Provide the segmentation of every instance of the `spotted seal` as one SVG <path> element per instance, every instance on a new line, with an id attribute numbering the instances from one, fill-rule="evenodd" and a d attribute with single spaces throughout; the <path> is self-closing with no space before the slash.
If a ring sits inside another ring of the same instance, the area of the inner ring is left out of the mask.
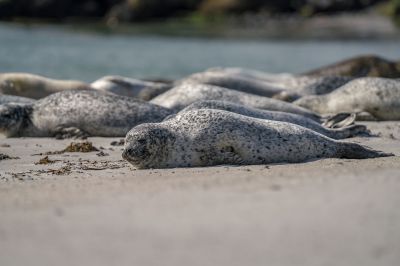
<path id="1" fill-rule="evenodd" d="M 196 83 L 212 85 L 218 86 L 235 90 L 248 93 L 254 94 L 266 97 L 272 97 L 284 91 L 284 89 L 275 87 L 273 85 L 261 80 L 247 77 L 243 75 L 235 75 L 223 72 L 224 71 L 207 71 L 193 74 L 186 78 L 176 82 L 177 85 L 184 83 Z"/>
<path id="2" fill-rule="evenodd" d="M 165 108 L 129 97 L 125 97 L 93 90 L 70 90 L 56 93 L 30 104 L 23 105 L 11 104 L 0 105 L 0 132 L 9 137 L 56 137 L 60 138 L 75 137 L 97 136 L 108 137 L 123 137 L 133 127 L 141 123 L 161 121 L 173 112 Z"/>
<path id="3" fill-rule="evenodd" d="M 308 129 L 294 124 L 254 118 L 222 110 L 202 109 L 188 111 L 168 120 L 158 123 L 147 123 L 136 126 L 126 135 L 123 157 L 137 168 L 163 168 L 208 166 L 224 164 L 241 165 L 247 165 L 277 163 L 297 163 L 319 158 L 342 158 L 359 159 L 391 156 L 391 154 L 375 151 L 357 144 L 337 141 Z"/>
<path id="4" fill-rule="evenodd" d="M 148 101 L 158 95 L 163 93 L 172 87 L 172 85 L 164 83 L 146 81 L 118 76 L 106 76 L 97 80 L 90 84 L 92 88 L 103 91 L 105 91 L 124 96 L 133 97 Z"/>
<path id="5" fill-rule="evenodd" d="M 32 103 L 35 101 L 34 99 L 23 97 L 11 95 L 4 95 L 0 94 L 0 104 L 15 103 L 25 104 Z"/>
<path id="6" fill-rule="evenodd" d="M 353 79 L 352 77 L 332 76 L 323 76 L 319 77 L 282 74 L 276 74 L 276 75 L 265 73 L 265 77 L 259 71 L 254 72 L 250 70 L 241 70 L 243 71 L 228 68 L 226 69 L 223 68 L 219 69 L 213 69 L 209 71 L 194 74 L 183 80 L 184 83 L 186 81 L 219 86 L 248 93 L 274 98 L 287 101 L 292 101 L 306 95 L 319 95 L 329 93 Z"/>
<path id="7" fill-rule="evenodd" d="M 365 112 L 369 114 L 377 120 L 400 120 L 400 81 L 398 80 L 382 78 L 359 78 L 350 82 L 329 94 L 317 96 L 306 96 L 294 102 L 294 104 L 307 108 L 321 114 L 328 114 L 340 112 Z"/>
<path id="8" fill-rule="evenodd" d="M 304 73 L 302 73 L 306 75 L 319 76 L 329 76 L 333 75 L 359 77 L 364 77 L 368 76 L 373 77 L 396 78 L 400 78 L 400 61 L 394 62 L 378 56 L 372 55 L 361 55 L 331 64 L 324 66 L 318 68 Z"/>
<path id="9" fill-rule="evenodd" d="M 209 101 L 200 101 L 192 104 L 180 111 L 177 115 L 191 110 L 208 109 L 212 109 L 223 110 L 251 117 L 276 121 L 286 122 L 296 124 L 307 128 L 334 139 L 342 139 L 360 135 L 367 135 L 368 131 L 364 125 L 352 125 L 337 129 L 326 128 L 316 121 L 300 115 L 290 113 L 257 109 L 229 102 L 211 100 Z M 172 115 L 167 119 L 170 119 L 176 115 Z"/>
<path id="10" fill-rule="evenodd" d="M 37 99 L 45 97 L 53 93 L 65 90 L 74 89 L 90 89 L 90 85 L 80 81 L 70 80 L 58 80 L 47 78 L 42 76 L 25 73 L 0 73 L 0 93 L 19 96 Z"/>
<path id="11" fill-rule="evenodd" d="M 286 102 L 278 100 L 246 93 L 216 86 L 192 83 L 185 83 L 175 87 L 151 100 L 150 102 L 158 105 L 177 110 L 180 110 L 189 105 L 197 101 L 204 100 L 222 100 L 240 104 L 251 107 L 256 108 L 274 111 L 279 111 L 299 114 L 315 120 L 320 120 L 319 116 L 308 110 Z"/>

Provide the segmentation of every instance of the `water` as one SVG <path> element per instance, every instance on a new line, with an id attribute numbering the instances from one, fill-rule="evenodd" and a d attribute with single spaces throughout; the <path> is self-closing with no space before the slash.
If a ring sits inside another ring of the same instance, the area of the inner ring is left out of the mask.
<path id="1" fill-rule="evenodd" d="M 255 40 L 227 39 L 189 38 L 166 37 L 143 35 L 110 35 L 93 32 L 78 32 L 58 26 L 39 26 L 31 27 L 8 24 L 0 24 L 0 72 L 29 72 L 56 78 L 70 78 L 91 81 L 105 75 L 114 74 L 132 77 L 152 77 L 175 78 L 182 77 L 191 73 L 215 66 L 238 66 L 273 72 L 300 72 L 344 58 L 360 54 L 371 53 L 394 59 L 400 58 L 400 46 L 398 40 L 313 41 L 274 40 L 260 39 Z"/>

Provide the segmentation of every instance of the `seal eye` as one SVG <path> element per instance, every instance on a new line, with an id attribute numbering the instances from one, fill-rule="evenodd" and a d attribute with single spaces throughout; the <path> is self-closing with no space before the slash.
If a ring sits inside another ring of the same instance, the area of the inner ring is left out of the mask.
<path id="1" fill-rule="evenodd" d="M 146 140 L 144 139 L 140 139 L 136 141 L 140 144 L 146 144 Z"/>

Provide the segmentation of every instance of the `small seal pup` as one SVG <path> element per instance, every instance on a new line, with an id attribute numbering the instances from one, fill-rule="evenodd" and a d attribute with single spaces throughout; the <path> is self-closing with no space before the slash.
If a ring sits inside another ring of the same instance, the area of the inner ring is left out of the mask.
<path id="1" fill-rule="evenodd" d="M 269 120 L 285 122 L 296 124 L 315 131 L 319 133 L 334 139 L 342 139 L 356 136 L 361 134 L 365 135 L 369 133 L 364 125 L 353 125 L 338 129 L 326 128 L 319 123 L 313 120 L 303 116 L 295 114 L 283 112 L 262 110 L 244 106 L 242 105 L 229 102 L 209 100 L 211 101 L 201 101 L 193 103 L 179 112 L 178 115 L 191 110 L 210 109 L 223 110 L 251 117 Z M 176 115 L 172 115 L 164 120 L 171 118 Z"/>
<path id="2" fill-rule="evenodd" d="M 171 119 L 158 123 L 147 123 L 136 126 L 126 135 L 123 158 L 138 168 L 164 168 L 209 166 L 225 164 L 240 165 L 247 165 L 277 163 L 296 163 L 321 158 L 338 158 L 361 159 L 389 156 L 393 155 L 373 150 L 354 143 L 343 142 L 337 141 L 305 128 L 294 124 L 254 118 L 222 110 L 200 109 L 202 110 L 192 110 L 178 115 Z"/>
<path id="3" fill-rule="evenodd" d="M 251 107 L 273 111 L 279 111 L 293 113 L 305 116 L 315 120 L 319 121 L 320 117 L 313 112 L 293 104 L 278 100 L 246 93 L 212 85 L 208 85 L 192 83 L 185 83 L 175 87 L 151 100 L 150 102 L 167 108 L 174 109 L 178 111 L 191 104 L 197 101 L 204 100 L 222 100 L 240 104 Z"/>
<path id="4" fill-rule="evenodd" d="M 355 113 L 362 112 L 370 114 L 374 118 L 378 120 L 400 120 L 400 81 L 391 79 L 381 78 L 359 78 L 350 82 L 329 94 L 317 96 L 306 96 L 293 103 L 321 114 L 329 114 L 341 112 L 351 112 Z"/>
<path id="5" fill-rule="evenodd" d="M 271 97 L 284 91 L 284 89 L 275 87 L 273 85 L 261 80 L 247 77 L 242 75 L 234 75 L 220 71 L 208 71 L 193 74 L 186 78 L 175 83 L 177 85 L 188 82 L 191 83 L 197 83 L 218 86 L 230 89 L 239 91 L 258 95 L 266 97 Z"/>
<path id="6" fill-rule="evenodd" d="M 118 76 L 106 76 L 99 79 L 90 84 L 92 88 L 103 91 L 109 92 L 120 95 L 125 96 L 139 98 L 139 99 L 147 101 L 163 93 L 173 86 L 170 84 L 155 82 L 146 81 Z"/>
<path id="7" fill-rule="evenodd" d="M 31 103 L 35 102 L 35 100 L 30 98 L 23 97 L 10 95 L 4 95 L 0 94 L 0 104 L 13 103 L 17 103 L 24 104 Z"/>
<path id="8" fill-rule="evenodd" d="M 0 105 L 0 132 L 9 137 L 55 137 L 59 138 L 97 136 L 108 137 L 123 137 L 133 127 L 141 123 L 162 121 L 167 116 L 173 112 L 162 107 L 129 97 L 125 97 L 93 90 L 68 90 L 62 92 L 56 93 L 30 104 L 21 105 L 17 104 L 8 104 Z"/>
<path id="9" fill-rule="evenodd" d="M 53 93 L 65 90 L 74 89 L 90 89 L 90 86 L 84 82 L 72 80 L 59 80 L 51 79 L 37 75 L 30 74 L 26 73 L 0 73 L 0 93 L 6 94 L 26 97 L 35 99 L 39 99 L 47 96 Z"/>

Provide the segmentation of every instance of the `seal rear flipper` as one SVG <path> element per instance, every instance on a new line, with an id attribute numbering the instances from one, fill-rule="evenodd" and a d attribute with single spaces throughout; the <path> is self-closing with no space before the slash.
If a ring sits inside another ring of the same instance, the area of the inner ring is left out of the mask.
<path id="1" fill-rule="evenodd" d="M 331 129 L 333 130 L 329 131 L 333 133 L 328 136 L 334 139 L 340 139 L 349 138 L 357 136 L 368 137 L 373 136 L 370 131 L 369 131 L 365 125 L 352 125 L 347 127 L 338 129 Z"/>
<path id="2" fill-rule="evenodd" d="M 354 143 L 341 143 L 340 145 L 338 157 L 340 158 L 353 159 L 363 159 L 372 158 L 385 157 L 396 156 L 392 153 L 387 153 L 380 151 L 374 150 L 368 147 L 365 147 L 361 145 Z"/>
<path id="3" fill-rule="evenodd" d="M 355 113 L 348 113 L 342 112 L 344 113 L 339 113 L 333 116 L 327 118 L 322 124 L 324 126 L 328 128 L 341 128 L 354 124 L 355 121 L 357 116 Z"/>
<path id="4" fill-rule="evenodd" d="M 74 127 L 69 127 L 59 126 L 55 128 L 54 135 L 55 138 L 58 139 L 74 138 L 79 139 L 85 139 L 90 136 L 89 135 L 89 134 L 85 132 L 78 128 Z"/>

